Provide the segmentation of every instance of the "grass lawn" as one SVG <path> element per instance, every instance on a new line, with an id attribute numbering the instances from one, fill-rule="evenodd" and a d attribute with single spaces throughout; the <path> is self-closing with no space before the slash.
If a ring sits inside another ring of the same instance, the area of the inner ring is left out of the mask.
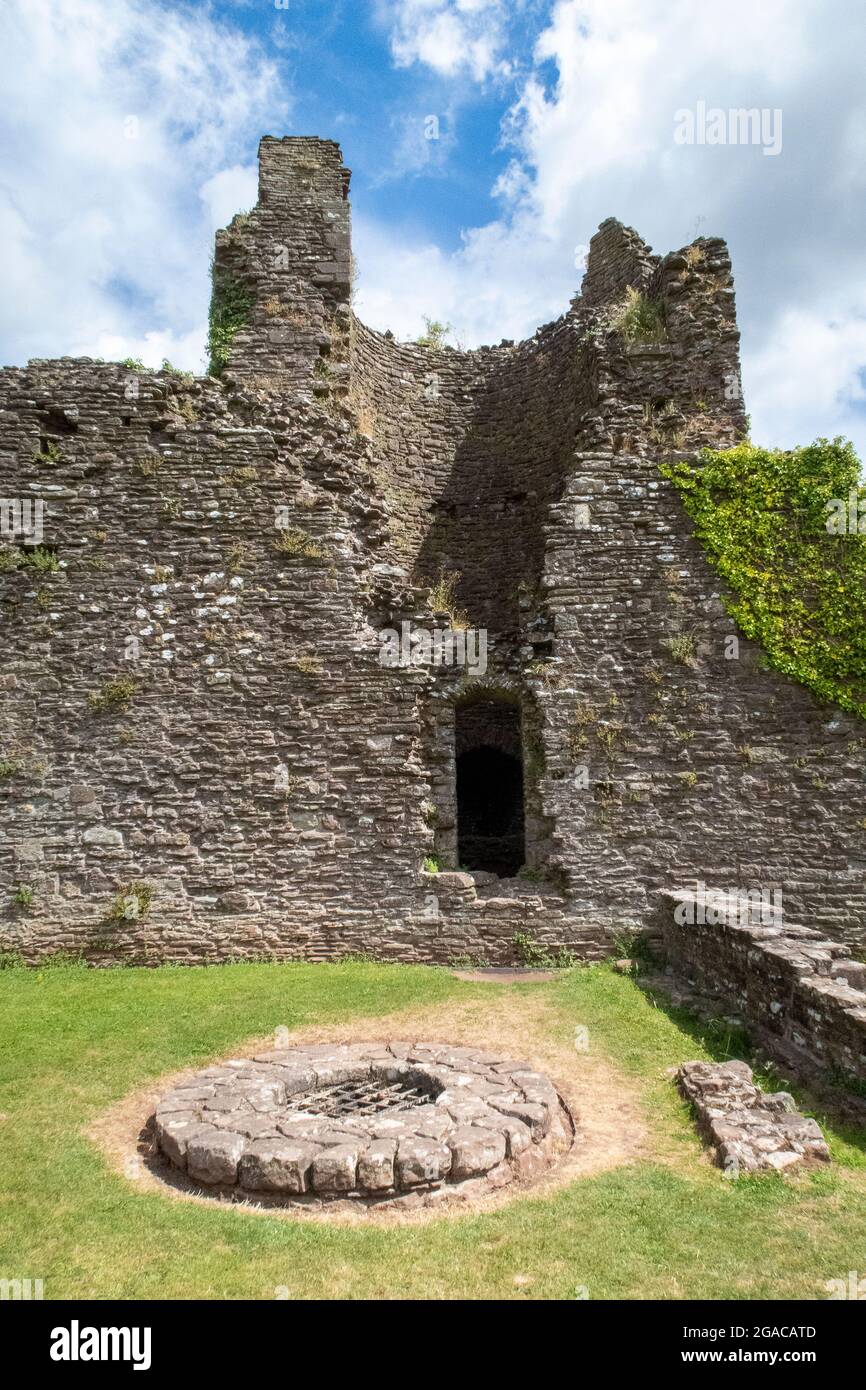
<path id="1" fill-rule="evenodd" d="M 46 1298 L 272 1299 L 280 1288 L 291 1298 L 468 1298 L 573 1299 L 581 1285 L 591 1298 L 825 1298 L 824 1281 L 866 1269 L 866 1133 L 834 1128 L 823 1114 L 834 1164 L 796 1176 L 727 1180 L 710 1164 L 666 1070 L 684 1060 L 725 1055 L 726 1039 L 653 1004 L 634 982 L 603 966 L 571 970 L 553 982 L 502 987 L 465 982 L 440 969 L 349 963 L 334 965 L 231 965 L 223 967 L 93 970 L 74 965 L 0 971 L 0 1277 L 43 1278 Z M 556 1056 L 587 1070 L 583 1095 L 590 1119 L 595 1078 L 606 1078 L 608 1128 L 617 1128 L 616 1096 L 625 1096 L 620 1125 L 643 1136 L 631 1157 L 488 1210 L 448 1215 L 419 1224 L 312 1221 L 175 1198 L 122 1175 L 88 1134 L 103 1111 L 167 1073 L 228 1055 L 283 1024 L 292 1031 L 374 1029 L 379 1018 L 383 1036 L 436 1036 L 459 1026 L 483 1041 L 485 1024 L 510 1034 L 513 1054 L 539 1058 L 556 1080 Z M 587 1028 L 591 1046 L 584 1059 L 573 1048 L 575 1027 Z"/>

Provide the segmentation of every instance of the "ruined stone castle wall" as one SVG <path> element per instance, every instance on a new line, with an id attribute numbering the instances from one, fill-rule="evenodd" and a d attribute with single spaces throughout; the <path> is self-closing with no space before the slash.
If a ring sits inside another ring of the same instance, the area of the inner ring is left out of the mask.
<path id="1" fill-rule="evenodd" d="M 200 960 L 235 956 L 332 957 L 356 950 L 401 960 L 513 959 L 516 932 L 589 959 L 606 953 L 619 930 L 648 922 L 657 890 L 699 882 L 724 888 L 781 887 L 793 914 L 839 940 L 866 934 L 863 727 L 762 666 L 759 651 L 741 638 L 735 660 L 719 587 L 659 462 L 737 441 L 745 432 L 730 263 L 723 242 L 707 239 L 660 259 L 631 230 L 607 221 L 593 240 L 583 288 L 564 316 L 525 343 L 467 352 L 394 343 L 351 315 L 348 174 L 331 141 L 263 141 L 259 206 L 217 237 L 215 296 L 241 285 L 248 308 L 218 380 L 65 359 L 0 372 L 0 467 L 3 496 L 43 501 L 45 568 L 33 568 L 23 537 L 8 539 L 0 560 L 4 661 L 0 679 L 0 947 L 32 958 L 57 949 L 82 950 L 93 959 Z M 456 849 L 455 710 L 485 698 L 520 707 L 528 872 L 513 879 L 461 872 Z M 384 627 L 442 622 L 430 609 L 429 586 L 441 570 L 459 573 L 458 605 L 489 634 L 488 672 L 381 665 L 378 652 Z M 630 285 L 663 302 L 668 334 L 660 344 L 628 346 L 609 318 Z M 142 884 L 151 895 L 145 912 L 123 915 Z"/>
<path id="2" fill-rule="evenodd" d="M 379 457 L 381 483 L 389 511 L 394 547 L 410 574 L 429 586 L 441 573 L 459 576 L 457 602 L 472 623 L 502 633 L 519 627 L 519 587 L 530 588 L 540 579 L 547 508 L 560 494 L 575 427 L 582 386 L 576 378 L 578 359 L 574 319 L 568 314 L 526 343 L 462 352 L 449 348 L 434 350 L 394 342 L 356 323 L 352 363 L 352 401 Z"/>
<path id="3" fill-rule="evenodd" d="M 88 362 L 34 363 L 3 374 L 4 465 L 14 490 L 45 499 L 45 536 L 62 568 L 41 576 L 24 567 L 2 575 L 4 758 L 14 769 L 3 778 L 4 945 L 30 954 L 49 949 L 84 949 L 99 957 L 192 959 L 261 953 L 326 955 L 369 946 L 371 914 L 378 914 L 384 955 L 399 954 L 403 925 L 424 904 L 417 876 L 425 832 L 409 763 L 419 726 L 414 687 L 378 666 L 365 626 L 365 591 L 377 551 L 360 441 L 314 408 L 283 413 L 278 401 L 238 393 L 228 405 L 223 387 Z M 138 882 L 154 887 L 151 909 L 139 920 L 111 920 L 119 893 Z M 62 412 L 69 432 L 57 438 L 58 462 L 37 467 L 33 459 L 48 412 Z M 274 517 L 279 507 L 312 554 L 281 554 Z M 11 893 L 23 882 L 35 893 L 26 913 L 12 906 Z M 110 698 L 116 682 L 133 683 L 127 699 Z"/>
<path id="4" fill-rule="evenodd" d="M 343 166 L 339 146 L 329 141 L 267 137 L 260 143 L 258 203 L 250 212 L 238 214 L 227 229 L 217 232 L 213 270 L 214 304 L 241 298 L 244 319 L 229 348 L 226 370 L 231 378 L 299 397 L 304 401 L 325 400 L 347 389 L 347 358 L 352 270 L 348 171 Z"/>

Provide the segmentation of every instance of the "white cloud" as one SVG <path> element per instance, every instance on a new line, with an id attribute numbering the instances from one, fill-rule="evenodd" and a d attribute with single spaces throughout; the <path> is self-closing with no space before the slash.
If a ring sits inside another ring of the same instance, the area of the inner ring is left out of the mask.
<path id="1" fill-rule="evenodd" d="M 866 296 L 860 295 L 859 313 L 851 308 L 837 319 L 829 319 L 817 308 L 791 308 L 780 313 L 774 322 L 774 331 L 758 350 L 744 352 L 744 374 L 751 387 L 752 401 L 758 401 L 762 417 L 773 423 L 772 445 L 785 448 L 808 442 L 816 435 L 842 435 L 864 440 L 864 416 L 862 408 L 866 400 Z M 866 453 L 861 449 L 861 456 L 866 463 Z"/>
<path id="2" fill-rule="evenodd" d="M 422 331 L 424 314 L 453 324 L 452 339 L 468 346 L 530 336 L 540 323 L 557 317 L 564 309 L 580 275 L 574 264 L 574 247 L 568 257 L 548 239 L 533 218 L 522 216 L 508 222 L 498 221 L 464 233 L 461 250 L 449 256 L 433 243 L 409 242 L 356 214 L 353 220 L 353 239 L 360 272 L 356 308 L 361 319 L 380 329 L 390 328 L 399 337 L 415 337 Z"/>
<path id="3" fill-rule="evenodd" d="M 394 114 L 390 122 L 392 141 L 390 162 L 384 162 L 372 182 L 375 186 L 412 174 L 447 177 L 449 172 L 449 159 L 456 146 L 456 104 L 450 101 L 441 112 L 420 113 L 416 110 Z"/>
<path id="4" fill-rule="evenodd" d="M 486 226 L 466 228 L 454 253 L 372 221 L 356 199 L 355 242 L 360 268 L 359 311 L 372 325 L 415 336 L 425 314 L 451 321 L 466 344 L 523 337 L 563 310 L 580 281 L 579 250 L 606 215 L 619 216 L 662 251 L 689 242 L 698 231 L 726 236 L 732 249 L 743 343 L 746 394 L 756 439 L 781 445 L 845 431 L 866 455 L 863 228 L 866 207 L 866 110 L 861 70 L 866 14 L 858 0 L 837 0 L 829 23 L 824 0 L 730 0 L 722 14 L 685 0 L 556 0 L 537 36 L 535 52 L 517 52 L 526 68 L 503 126 L 509 154 L 494 190 L 502 212 Z M 191 369 L 201 368 L 213 229 L 254 201 L 256 176 L 248 157 L 260 133 L 287 128 L 287 103 L 279 71 L 251 38 L 215 21 L 210 7 L 179 8 L 153 0 L 7 0 L 0 13 L 0 70 L 7 127 L 0 151 L 0 303 L 5 361 L 72 354 L 171 360 Z M 449 80 L 440 142 L 427 141 L 421 120 L 395 130 L 395 167 L 442 174 L 456 155 L 456 120 L 473 82 L 485 86 L 515 69 L 507 59 L 542 5 L 526 0 L 377 0 L 397 65 L 425 67 L 430 81 Z M 674 113 L 700 100 L 716 106 L 781 107 L 784 125 L 782 154 L 767 160 L 756 147 L 680 147 L 673 141 Z"/>
<path id="5" fill-rule="evenodd" d="M 0 19 L 0 72 L 6 113 L 14 112 L 15 124 L 6 131 L 0 156 L 0 219 L 5 251 L 0 267 L 0 312 L 6 361 L 61 355 L 142 356 L 150 365 L 167 356 L 186 368 L 201 369 L 208 293 L 207 278 L 214 226 L 249 199 L 249 169 L 223 166 L 247 153 L 251 139 L 271 122 L 279 129 L 286 121 L 286 103 L 278 73 L 255 44 L 235 30 L 216 24 L 209 10 L 176 9 L 142 0 L 6 0 Z"/>
<path id="6" fill-rule="evenodd" d="M 391 52 L 398 66 L 408 67 L 417 62 L 425 65 L 441 76 L 452 77 L 466 73 L 479 82 L 497 72 L 506 72 L 508 68 L 501 55 L 506 29 L 506 5 L 503 0 L 382 0 L 378 7 L 381 19 L 390 27 Z"/>
<path id="7" fill-rule="evenodd" d="M 210 228 L 214 231 L 227 226 L 236 213 L 249 211 L 257 203 L 258 189 L 258 171 L 254 165 L 235 165 L 214 175 L 200 186 L 199 195 L 207 209 Z"/>

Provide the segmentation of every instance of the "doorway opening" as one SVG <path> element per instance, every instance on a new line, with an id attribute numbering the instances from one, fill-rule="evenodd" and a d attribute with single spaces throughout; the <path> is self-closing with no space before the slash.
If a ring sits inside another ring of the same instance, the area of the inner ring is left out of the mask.
<path id="1" fill-rule="evenodd" d="M 458 859 L 460 866 L 469 870 L 483 870 L 505 877 L 515 876 L 524 863 L 525 842 L 523 768 L 520 709 L 517 705 L 494 699 L 486 699 L 457 707 L 455 732 Z"/>

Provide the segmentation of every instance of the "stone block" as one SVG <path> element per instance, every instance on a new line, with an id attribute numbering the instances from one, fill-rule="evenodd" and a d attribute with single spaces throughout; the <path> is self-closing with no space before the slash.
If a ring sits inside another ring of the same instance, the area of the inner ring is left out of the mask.
<path id="1" fill-rule="evenodd" d="M 451 1151 L 447 1144 L 417 1136 L 398 1140 L 396 1170 L 399 1186 L 403 1189 L 431 1182 L 440 1182 L 446 1178 L 451 1167 Z"/>
<path id="2" fill-rule="evenodd" d="M 495 1131 L 474 1126 L 460 1126 L 449 1135 L 448 1142 L 452 1154 L 451 1175 L 455 1181 L 486 1172 L 502 1161 L 506 1154 L 506 1135 Z"/>
<path id="3" fill-rule="evenodd" d="M 392 1188 L 395 1184 L 395 1158 L 397 1145 L 394 1140 L 381 1139 L 373 1141 L 360 1156 L 358 1166 L 358 1184 L 369 1191 L 377 1192 Z"/>
<path id="4" fill-rule="evenodd" d="M 317 1151 L 313 1146 L 282 1140 L 260 1139 L 249 1144 L 240 1161 L 238 1176 L 239 1184 L 252 1191 L 264 1190 L 303 1194 L 309 1190 L 313 1164 Z"/>
<path id="5" fill-rule="evenodd" d="M 312 1187 L 318 1192 L 330 1193 L 351 1191 L 355 1186 L 359 1155 L 358 1144 L 342 1144 L 324 1150 L 316 1154 L 313 1161 Z"/>
<path id="6" fill-rule="evenodd" d="M 187 1172 L 191 1178 L 209 1185 L 220 1184 L 231 1185 L 237 1182 L 238 1165 L 247 1141 L 240 1134 L 213 1129 L 212 1133 L 200 1133 L 187 1139 Z"/>

